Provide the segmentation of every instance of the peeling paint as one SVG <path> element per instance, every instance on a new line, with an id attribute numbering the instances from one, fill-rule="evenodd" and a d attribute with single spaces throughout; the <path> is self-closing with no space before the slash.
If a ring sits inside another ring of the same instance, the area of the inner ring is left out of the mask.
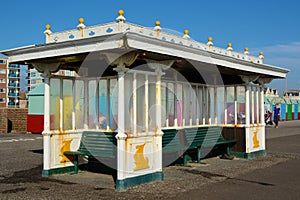
<path id="1" fill-rule="evenodd" d="M 149 159 L 146 157 L 144 157 L 144 148 L 146 144 L 145 142 L 144 144 L 140 145 L 136 145 L 136 151 L 134 157 L 135 165 L 137 166 L 132 170 L 136 171 L 144 169 L 148 169 L 149 167 Z"/>
<path id="2" fill-rule="evenodd" d="M 60 163 L 70 162 L 69 158 L 64 155 L 65 150 L 66 151 L 70 151 L 70 148 L 71 142 L 74 140 L 72 139 L 68 140 L 65 140 L 61 142 L 63 143 L 60 149 L 60 154 L 58 155 L 62 157 L 62 160 L 61 158 Z"/>
<path id="3" fill-rule="evenodd" d="M 261 145 L 259 145 L 259 141 L 257 136 L 259 131 L 259 127 L 256 127 L 256 129 L 253 133 L 253 139 L 252 137 L 253 141 L 253 148 L 257 148 Z"/>

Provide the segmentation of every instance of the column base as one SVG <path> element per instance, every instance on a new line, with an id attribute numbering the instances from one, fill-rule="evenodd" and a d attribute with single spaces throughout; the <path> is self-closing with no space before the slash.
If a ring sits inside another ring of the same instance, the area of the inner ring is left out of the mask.
<path id="1" fill-rule="evenodd" d="M 262 156 L 266 156 L 267 153 L 266 150 L 261 150 L 259 151 L 252 152 L 250 153 L 240 152 L 236 152 L 230 151 L 230 154 L 235 156 L 239 158 L 251 159 L 257 157 Z"/>
<path id="2" fill-rule="evenodd" d="M 126 191 L 128 187 L 134 186 L 138 185 L 155 181 L 162 181 L 164 180 L 164 176 L 163 172 L 155 172 L 157 173 L 148 174 L 131 178 L 129 178 L 122 180 L 116 180 L 116 190 L 119 192 Z"/>
<path id="3" fill-rule="evenodd" d="M 47 170 L 43 170 L 42 173 L 42 177 L 49 177 L 55 174 L 61 174 L 66 173 L 75 172 L 75 167 L 73 166 L 67 166 L 69 167 L 57 168 Z"/>

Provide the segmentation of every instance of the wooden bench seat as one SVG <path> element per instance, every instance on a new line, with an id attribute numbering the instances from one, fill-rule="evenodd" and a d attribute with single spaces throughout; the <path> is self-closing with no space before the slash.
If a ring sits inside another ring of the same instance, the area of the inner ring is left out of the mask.
<path id="1" fill-rule="evenodd" d="M 118 133 L 112 132 L 88 131 L 83 131 L 78 150 L 74 151 L 66 151 L 65 150 L 64 155 L 69 156 L 74 156 L 74 161 L 73 161 L 75 169 L 75 173 L 78 173 L 78 156 L 89 156 L 97 158 L 106 159 L 111 159 L 116 160 L 116 155 L 117 141 L 115 137 L 115 135 Z"/>
<path id="2" fill-rule="evenodd" d="M 197 162 L 200 163 L 201 154 L 200 149 L 203 148 L 213 147 L 219 145 L 226 145 L 226 153 L 229 154 L 230 152 L 230 147 L 235 144 L 238 140 L 225 140 L 221 133 L 223 128 L 216 126 L 208 126 L 210 127 L 205 127 L 187 128 L 180 130 L 173 129 L 163 130 L 164 133 L 162 141 L 163 141 L 163 154 L 174 152 L 180 152 L 183 157 L 184 164 L 186 167 L 187 161 L 188 151 L 197 149 Z"/>

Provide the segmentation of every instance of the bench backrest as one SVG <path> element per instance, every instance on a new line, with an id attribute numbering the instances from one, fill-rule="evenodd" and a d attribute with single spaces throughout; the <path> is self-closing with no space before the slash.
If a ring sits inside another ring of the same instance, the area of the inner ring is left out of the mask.
<path id="1" fill-rule="evenodd" d="M 202 146 L 213 146 L 219 142 L 220 141 L 224 141 L 224 138 L 222 136 L 221 131 L 222 133 L 222 128 L 217 126 L 210 126 L 208 127 L 204 127 L 186 128 L 181 130 L 171 129 L 163 130 L 164 134 L 162 138 L 162 147 L 169 146 L 169 148 L 174 148 L 178 147 L 178 150 L 182 149 L 182 145 L 183 146 L 187 149 L 192 148 L 196 148 Z"/>
<path id="2" fill-rule="evenodd" d="M 117 133 L 113 132 L 109 132 L 91 131 L 85 131 L 82 133 L 82 137 L 80 142 L 80 146 L 78 150 L 79 151 L 84 152 L 88 155 L 94 156 L 105 157 L 116 157 L 116 153 L 117 141 L 115 137 Z"/>

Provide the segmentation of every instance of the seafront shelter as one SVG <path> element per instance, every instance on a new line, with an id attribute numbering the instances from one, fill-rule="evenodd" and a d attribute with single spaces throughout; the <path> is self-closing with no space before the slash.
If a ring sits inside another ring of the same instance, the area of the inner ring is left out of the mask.
<path id="1" fill-rule="evenodd" d="M 50 25 L 46 26 L 45 34 L 46 40 L 45 44 L 28 46 L 4 51 L 1 52 L 8 56 L 11 63 L 23 63 L 35 68 L 44 75 L 44 129 L 43 133 L 44 155 L 43 177 L 58 173 L 76 171 L 78 160 L 65 152 L 75 152 L 84 146 L 86 154 L 81 154 L 84 156 L 92 154 L 93 145 L 89 147 L 83 141 L 88 133 L 107 136 L 106 142 L 116 143 L 115 156 L 107 156 L 113 160 L 105 158 L 101 147 L 95 152 L 100 162 L 116 169 L 116 187 L 120 192 L 130 186 L 156 180 L 163 180 L 162 168 L 169 163 L 163 160 L 162 137 L 169 130 L 185 131 L 194 128 L 202 128 L 219 127 L 224 138 L 238 141 L 230 148 L 230 153 L 243 158 L 248 158 L 266 154 L 264 112 L 264 85 L 274 79 L 285 78 L 289 70 L 264 64 L 264 57 L 262 52 L 257 57 L 249 55 L 249 51 L 246 47 L 243 53 L 233 52 L 233 46 L 229 43 L 226 49 L 213 46 L 213 39 L 209 36 L 207 44 L 191 40 L 188 29 L 181 36 L 164 30 L 158 20 L 153 27 L 149 28 L 129 23 L 125 20 L 124 13 L 121 9 L 115 22 L 88 27 L 84 23 L 84 19 L 80 17 L 77 29 L 58 32 L 52 32 Z M 76 71 L 77 77 L 57 76 L 52 74 L 61 69 Z M 90 139 L 89 143 L 95 144 Z"/>

